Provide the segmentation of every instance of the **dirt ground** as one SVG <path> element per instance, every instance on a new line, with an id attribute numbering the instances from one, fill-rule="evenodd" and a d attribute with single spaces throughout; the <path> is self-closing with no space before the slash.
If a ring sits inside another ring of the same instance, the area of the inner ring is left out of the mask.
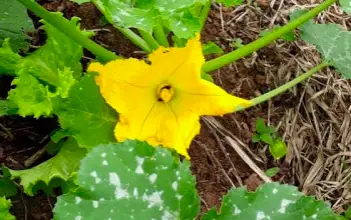
<path id="1" fill-rule="evenodd" d="M 351 204 L 350 170 L 351 152 L 351 89 L 350 82 L 345 80 L 332 70 L 328 69 L 317 74 L 306 82 L 275 98 L 268 102 L 245 111 L 233 114 L 221 118 L 203 117 L 201 133 L 192 143 L 190 153 L 192 165 L 191 169 L 197 180 L 197 188 L 201 198 L 201 208 L 202 212 L 220 204 L 222 196 L 231 188 L 246 185 L 249 190 L 254 190 L 263 183 L 271 180 L 294 185 L 307 194 L 314 195 L 331 203 L 336 211 L 341 212 Z M 319 63 L 321 59 L 313 47 L 307 45 L 300 41 L 292 42 L 280 40 L 250 56 L 212 73 L 216 83 L 232 94 L 250 99 L 275 88 L 285 83 Z M 308 9 L 322 1 L 315 0 L 256 0 L 235 8 L 225 8 L 217 4 L 213 5 L 202 35 L 202 42 L 214 41 L 227 52 L 234 50 L 233 43 L 238 37 L 246 44 L 258 38 L 261 31 L 287 23 L 289 15 L 294 9 Z M 41 150 L 48 140 L 50 133 L 58 126 L 55 117 L 37 120 L 12 116 L 0 118 L 0 162 L 14 169 L 25 169 L 24 162 L 35 153 Z M 67 17 L 77 16 L 81 18 L 81 28 L 96 31 L 95 41 L 112 51 L 127 57 L 131 56 L 140 58 L 144 55 L 118 32 L 112 25 L 101 25 L 101 13 L 91 4 L 77 5 L 64 0 L 49 1 L 41 0 L 40 3 L 50 11 L 61 11 Z M 39 220 L 51 219 L 55 196 L 47 196 L 42 193 L 34 197 L 29 197 L 21 193 L 12 199 L 13 207 L 11 211 L 18 219 Z M 279 128 L 279 133 L 288 144 L 288 155 L 277 162 L 269 154 L 265 145 L 252 143 L 251 138 L 255 129 L 255 120 L 260 117 L 270 124 Z M 351 19 L 341 12 L 340 8 L 335 5 L 315 19 L 321 23 L 333 22 L 340 24 L 350 31 Z M 6 98 L 12 78 L 8 77 L 0 77 L 0 98 Z M 45 34 L 39 29 L 33 34 L 32 46 L 37 46 L 45 42 Z M 272 178 L 262 177 L 262 173 L 272 167 L 280 168 L 279 173 Z M 94 57 L 85 50 L 85 58 L 81 61 L 85 65 Z M 44 154 L 33 166 L 49 157 Z M 30 13 L 38 29 L 38 18 Z"/>

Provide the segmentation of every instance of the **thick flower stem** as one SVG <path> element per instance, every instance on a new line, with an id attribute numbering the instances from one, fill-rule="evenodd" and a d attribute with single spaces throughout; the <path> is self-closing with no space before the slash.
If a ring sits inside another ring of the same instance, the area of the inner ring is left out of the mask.
<path id="1" fill-rule="evenodd" d="M 169 43 L 167 37 L 161 24 L 159 25 L 157 25 L 154 29 L 154 31 L 155 37 L 159 44 L 165 47 L 169 47 Z"/>
<path id="2" fill-rule="evenodd" d="M 212 60 L 206 62 L 203 67 L 203 71 L 208 72 L 218 69 L 237 60 L 250 54 L 266 46 L 276 40 L 281 36 L 295 29 L 314 17 L 337 1 L 335 0 L 326 0 L 315 8 L 304 14 L 295 20 L 291 21 L 286 25 L 273 31 L 265 36 L 247 45 L 227 54 Z"/>
<path id="3" fill-rule="evenodd" d="M 138 35 L 131 30 L 127 28 L 123 28 L 115 26 L 120 32 L 130 40 L 137 46 L 147 53 L 151 53 L 152 49 L 151 48 L 145 40 L 143 39 Z"/>
<path id="4" fill-rule="evenodd" d="M 139 29 L 140 34 L 142 37 L 148 44 L 151 48 L 153 50 L 157 49 L 159 46 L 158 42 L 155 40 L 152 34 L 146 31 L 140 30 Z"/>
<path id="5" fill-rule="evenodd" d="M 93 41 L 91 40 L 67 20 L 61 16 L 51 13 L 44 8 L 33 0 L 16 0 L 40 17 L 60 31 L 67 36 L 78 43 L 98 57 L 105 62 L 113 60 L 121 58 L 110 51 L 102 47 Z"/>
<path id="6" fill-rule="evenodd" d="M 244 107 L 237 108 L 234 112 L 236 112 L 262 103 L 269 100 L 274 97 L 280 94 L 281 94 L 291 88 L 312 76 L 313 74 L 330 65 L 331 64 L 325 63 L 327 62 L 322 62 L 322 63 L 313 68 L 307 72 L 301 75 L 289 82 L 269 92 L 262 95 L 251 100 L 254 104 L 252 106 Z"/>

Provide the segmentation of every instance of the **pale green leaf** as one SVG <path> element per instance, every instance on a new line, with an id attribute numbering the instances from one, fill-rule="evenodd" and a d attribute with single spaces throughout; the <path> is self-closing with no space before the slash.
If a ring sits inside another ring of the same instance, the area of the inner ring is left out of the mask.
<path id="1" fill-rule="evenodd" d="M 180 162 L 178 157 L 173 156 L 171 152 L 164 148 L 153 148 L 144 142 L 134 141 L 125 141 L 127 142 L 107 145 L 101 145 L 95 148 L 82 160 L 82 164 L 78 173 L 78 184 L 84 193 L 72 192 L 59 197 L 58 201 L 54 210 L 54 219 L 58 220 L 77 219 L 93 220 L 100 219 L 144 219 L 150 220 L 155 219 L 162 220 L 194 219 L 198 213 L 200 201 L 195 188 L 195 179 L 191 174 L 189 167 L 190 165 L 189 161 Z"/>
<path id="2" fill-rule="evenodd" d="M 203 52 L 204 55 L 215 54 L 220 54 L 224 53 L 223 49 L 215 43 L 211 41 L 210 41 L 206 43 L 205 43 L 202 48 Z"/>
<path id="3" fill-rule="evenodd" d="M 9 100 L 16 105 L 19 109 L 18 114 L 23 117 L 33 115 L 35 118 L 39 118 L 41 116 L 48 116 L 52 113 L 53 109 L 52 96 L 53 98 L 54 94 L 50 92 L 48 86 L 43 85 L 33 76 L 28 73 L 23 72 L 19 77 L 16 77 L 11 84 L 16 86 L 16 88 L 9 91 L 8 100 Z"/>
<path id="4" fill-rule="evenodd" d="M 8 200 L 4 197 L 0 197 L 0 219 L 3 220 L 15 220 L 15 217 L 14 216 L 10 214 L 9 209 L 10 211 L 11 204 L 10 200 Z"/>
<path id="5" fill-rule="evenodd" d="M 269 149 L 270 152 L 273 157 L 278 160 L 279 159 L 286 155 L 287 151 L 287 147 L 285 142 L 279 139 L 276 140 L 275 139 L 273 144 L 270 144 Z"/>
<path id="6" fill-rule="evenodd" d="M 26 32 L 30 32 L 34 31 L 34 27 L 32 21 L 29 17 L 26 9 L 22 4 L 17 1 L 13 0 L 0 0 L 0 45 L 5 39 L 9 38 L 12 49 L 17 52 L 21 49 L 25 50 L 28 49 L 29 42 L 29 38 Z"/>
<path id="7" fill-rule="evenodd" d="M 243 0 L 215 0 L 219 3 L 225 4 L 223 5 L 226 7 L 231 7 L 241 5 L 243 2 Z"/>
<path id="8" fill-rule="evenodd" d="M 94 75 L 88 75 L 81 79 L 81 81 L 74 85 L 69 92 L 69 97 L 67 101 L 61 104 L 60 110 L 57 113 L 61 127 L 75 137 L 79 145 L 88 148 L 94 147 L 99 144 L 106 144 L 111 142 L 115 142 L 113 131 L 117 123 L 117 115 L 115 111 L 105 103 L 105 102 L 99 91 L 99 89 L 94 80 Z"/>
<path id="9" fill-rule="evenodd" d="M 50 192 L 51 188 L 59 186 L 58 182 L 66 181 L 76 172 L 77 172 L 80 164 L 80 160 L 86 155 L 86 150 L 82 148 L 79 148 L 75 140 L 73 139 L 68 139 L 61 148 L 57 155 L 50 159 L 33 168 L 25 170 L 9 170 L 12 177 L 14 179 L 20 178 L 21 179 L 20 183 L 23 187 L 25 193 L 29 195 L 33 195 L 36 191 L 43 188 L 46 192 Z"/>
<path id="10" fill-rule="evenodd" d="M 310 23 L 301 27 L 301 36 L 303 40 L 311 44 L 315 45 L 326 61 L 327 61 L 332 65 L 347 79 L 351 79 L 351 32 L 343 30 L 340 25 L 334 24 L 314 24 Z"/>
<path id="11" fill-rule="evenodd" d="M 340 0 L 340 3 L 343 9 L 347 14 L 351 15 L 351 1 L 349 0 Z"/>
<path id="12" fill-rule="evenodd" d="M 272 177 L 276 175 L 279 171 L 280 169 L 278 167 L 275 167 L 271 168 L 265 171 L 265 174 L 270 177 Z"/>
<path id="13" fill-rule="evenodd" d="M 75 3 L 81 4 L 89 2 L 91 2 L 91 0 L 70 0 L 73 2 L 77 2 Z"/>
<path id="14" fill-rule="evenodd" d="M 142 1 L 138 0 L 134 1 L 118 0 L 91 0 L 99 9 L 104 15 L 109 22 L 118 27 L 135 28 L 151 33 L 156 26 L 162 25 L 170 30 L 179 38 L 188 38 L 193 36 L 200 31 L 201 27 L 198 17 L 198 15 L 194 14 L 192 8 L 206 4 L 208 0 L 183 0 L 171 1 L 167 0 L 151 1 Z"/>
<path id="15" fill-rule="evenodd" d="M 3 74 L 14 75 L 15 72 L 18 64 L 21 60 L 21 56 L 20 56 L 16 53 L 13 52 L 10 46 L 9 39 L 5 39 L 1 48 L 0 49 L 0 75 Z"/>
<path id="16" fill-rule="evenodd" d="M 222 205 L 218 213 L 215 208 L 211 210 L 203 216 L 203 220 L 265 220 L 316 220 L 336 220 L 337 217 L 326 203 L 322 201 L 318 201 L 311 197 L 304 196 L 295 186 L 284 185 L 280 185 L 277 183 L 266 183 L 255 192 L 248 192 L 244 187 L 233 189 L 223 198 Z"/>

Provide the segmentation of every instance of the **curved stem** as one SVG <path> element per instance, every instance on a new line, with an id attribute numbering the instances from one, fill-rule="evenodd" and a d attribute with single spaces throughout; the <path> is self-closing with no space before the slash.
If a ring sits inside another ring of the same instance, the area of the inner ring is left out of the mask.
<path id="1" fill-rule="evenodd" d="M 157 25 L 154 30 L 155 37 L 159 44 L 165 47 L 169 47 L 169 43 L 166 35 L 162 26 L 163 25 Z"/>
<path id="2" fill-rule="evenodd" d="M 142 37 L 148 44 L 151 48 L 153 50 L 157 49 L 159 46 L 158 42 L 155 40 L 152 34 L 146 31 L 140 30 L 139 29 L 140 34 Z"/>
<path id="3" fill-rule="evenodd" d="M 281 36 L 293 30 L 314 17 L 337 1 L 335 0 L 326 0 L 315 8 L 304 14 L 295 20 L 290 22 L 284 26 L 275 30 L 263 37 L 234 51 L 222 56 L 212 60 L 206 62 L 203 67 L 203 71 L 208 72 L 218 69 L 241 58 L 250 54 L 258 50 L 271 43 L 277 39 Z"/>
<path id="4" fill-rule="evenodd" d="M 146 42 L 144 39 L 143 39 L 138 35 L 131 30 L 127 28 L 123 28 L 116 26 L 115 26 L 120 32 L 130 40 L 137 46 L 147 53 L 151 53 L 152 49 L 150 47 Z"/>
<path id="5" fill-rule="evenodd" d="M 61 16 L 53 13 L 51 13 L 44 8 L 33 0 L 16 0 L 40 17 L 60 31 L 64 34 L 69 37 L 101 59 L 105 62 L 121 58 L 110 51 L 104 48 L 91 40 L 86 36 L 75 26 L 71 24 L 68 20 Z"/>
<path id="6" fill-rule="evenodd" d="M 250 100 L 253 102 L 253 106 L 243 107 L 236 108 L 234 112 L 235 112 L 254 106 L 262 103 L 269 100 L 274 97 L 284 92 L 310 77 L 315 73 L 319 71 L 325 67 L 331 65 L 325 62 L 322 62 L 322 63 L 313 68 L 307 72 L 301 75 L 287 83 L 269 92 Z"/>

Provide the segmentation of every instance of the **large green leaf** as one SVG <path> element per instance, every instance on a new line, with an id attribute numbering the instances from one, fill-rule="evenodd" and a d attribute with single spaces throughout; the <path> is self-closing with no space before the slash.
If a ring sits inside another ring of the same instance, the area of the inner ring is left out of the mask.
<path id="1" fill-rule="evenodd" d="M 80 164 L 80 160 L 86 155 L 86 150 L 82 148 L 79 148 L 75 140 L 73 139 L 68 139 L 61 148 L 58 154 L 52 158 L 45 162 L 44 162 L 37 166 L 27 170 L 9 170 L 13 180 L 19 178 L 21 179 L 20 185 L 22 185 L 25 193 L 29 195 L 33 195 L 36 191 L 43 188 L 46 192 L 50 192 L 52 187 L 56 187 L 62 183 L 62 180 L 65 181 L 69 180 L 75 172 L 77 172 Z"/>
<path id="2" fill-rule="evenodd" d="M 23 5 L 18 2 L 14 0 L 0 0 L 0 45 L 7 38 L 11 39 L 10 41 L 12 49 L 17 52 L 20 49 L 27 49 L 29 44 L 28 40 L 29 38 L 26 33 L 29 32 L 34 31 L 32 20 L 28 16 L 26 9 Z"/>
<path id="3" fill-rule="evenodd" d="M 303 40 L 307 42 L 316 46 L 318 51 L 322 54 L 323 58 L 330 63 L 347 79 L 351 79 L 351 32 L 343 30 L 342 27 L 336 24 L 313 24 L 311 22 L 301 27 L 301 36 Z"/>
<path id="4" fill-rule="evenodd" d="M 221 208 L 217 214 L 216 209 L 212 209 L 202 217 L 203 220 L 272 220 L 333 220 L 338 218 L 324 201 L 317 201 L 312 197 L 304 196 L 296 187 L 287 185 L 280 185 L 277 183 L 266 183 L 255 192 L 248 192 L 244 187 L 233 189 L 224 197 Z"/>
<path id="5" fill-rule="evenodd" d="M 11 206 L 11 202 L 4 197 L 0 197 L 0 219 L 3 220 L 15 220 L 15 217 L 14 216 L 10 214 L 9 210 Z"/>
<path id="6" fill-rule="evenodd" d="M 71 88 L 67 102 L 63 103 L 57 113 L 61 127 L 77 139 L 79 145 L 85 147 L 89 148 L 97 146 L 99 144 L 106 144 L 112 142 L 116 142 L 113 133 L 114 128 L 117 122 L 117 113 L 107 105 L 104 100 L 99 91 L 99 89 L 94 80 L 94 75 L 87 75 L 80 82 L 76 84 Z"/>
<path id="7" fill-rule="evenodd" d="M 0 75 L 3 74 L 14 75 L 14 74 L 16 71 L 18 63 L 21 61 L 21 56 L 20 56 L 16 53 L 13 52 L 10 46 L 9 39 L 5 39 L 1 48 L 0 49 Z"/>
<path id="8" fill-rule="evenodd" d="M 344 11 L 350 15 L 351 13 L 351 1 L 349 0 L 340 0 L 340 3 L 343 8 Z"/>
<path id="9" fill-rule="evenodd" d="M 171 220 L 180 219 L 189 220 L 195 218 L 199 210 L 199 198 L 195 190 L 195 179 L 190 173 L 188 160 L 180 163 L 178 157 L 173 156 L 171 152 L 163 148 L 154 148 L 143 142 L 135 141 L 126 141 L 126 142 L 95 147 L 82 162 L 78 175 L 78 183 L 84 193 L 74 192 L 69 193 L 60 197 L 54 210 L 56 220 L 81 219 L 89 220 L 104 219 L 146 219 Z"/>
<path id="10" fill-rule="evenodd" d="M 149 1 L 141 0 L 132 1 L 126 0 L 91 0 L 101 11 L 105 16 L 109 22 L 119 27 L 137 28 L 151 33 L 155 26 L 159 25 L 163 25 L 170 30 L 173 31 L 176 36 L 180 38 L 188 38 L 193 36 L 200 31 L 201 26 L 197 15 L 191 10 L 195 7 L 198 7 L 205 4 L 208 0 L 179 0 L 175 1 L 165 0 L 147 0 Z"/>

